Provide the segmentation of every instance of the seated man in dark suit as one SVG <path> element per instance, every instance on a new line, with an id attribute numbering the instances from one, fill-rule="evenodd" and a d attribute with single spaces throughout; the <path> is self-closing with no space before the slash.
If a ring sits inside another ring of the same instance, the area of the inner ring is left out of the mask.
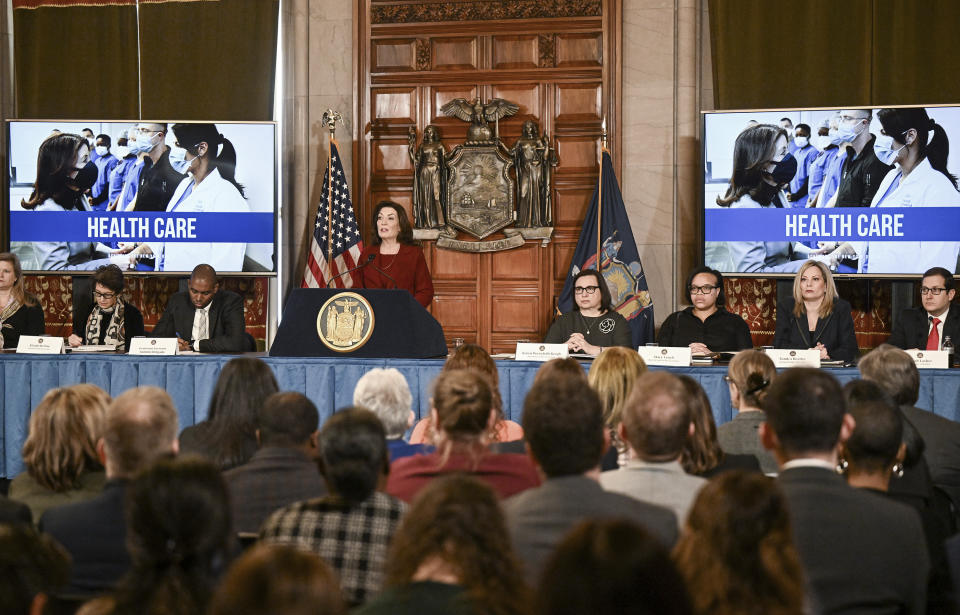
<path id="1" fill-rule="evenodd" d="M 223 474 L 230 492 L 235 531 L 243 533 L 256 533 L 267 516 L 276 510 L 295 502 L 325 495 L 327 490 L 317 465 L 319 416 L 316 406 L 302 394 L 293 391 L 271 394 L 257 412 L 257 435 L 259 449 L 247 463 L 229 470 Z"/>
<path id="2" fill-rule="evenodd" d="M 765 447 L 772 451 L 780 466 L 778 481 L 788 501 L 796 545 L 807 577 L 814 612 L 827 614 L 846 613 L 901 613 L 918 615 L 925 612 L 927 581 L 930 565 L 919 515 L 911 508 L 878 495 L 850 487 L 836 471 L 838 446 L 849 438 L 855 422 L 846 411 L 842 391 L 837 381 L 827 373 L 816 369 L 793 368 L 774 379 L 763 405 L 768 420 L 760 426 L 760 437 Z"/>
<path id="3" fill-rule="evenodd" d="M 188 291 L 174 294 L 169 300 L 163 314 L 152 332 L 155 337 L 177 337 L 180 350 L 220 353 L 227 352 L 240 352 L 251 350 L 245 330 L 243 299 L 231 291 L 221 290 L 216 272 L 210 265 L 202 264 L 194 268 L 188 286 Z"/>
<path id="4" fill-rule="evenodd" d="M 528 453 L 536 467 L 547 478 L 541 486 L 527 490 L 504 501 L 505 515 L 516 553 L 524 564 L 527 579 L 535 586 L 548 557 L 570 529 L 585 519 L 608 518 L 625 518 L 641 524 L 667 548 L 677 540 L 678 522 L 672 511 L 625 495 L 606 491 L 600 486 L 600 460 L 609 444 L 609 434 L 604 425 L 600 400 L 585 380 L 552 376 L 537 381 L 526 396 L 523 411 L 523 425 Z"/>
<path id="5" fill-rule="evenodd" d="M 909 349 L 941 350 L 945 337 L 950 337 L 955 345 L 960 343 L 960 310 L 950 310 L 956 292 L 953 276 L 946 268 L 936 267 L 925 272 L 921 282 L 921 307 L 904 310 L 895 324 L 888 343 L 899 348 Z"/>
<path id="6" fill-rule="evenodd" d="M 920 435 L 924 443 L 923 456 L 929 468 L 934 484 L 946 492 L 956 505 L 960 506 L 960 424 L 927 410 L 915 407 L 919 394 L 920 379 L 918 370 L 912 358 L 904 352 L 887 343 L 876 348 L 861 359 L 858 368 L 863 378 L 874 382 L 887 392 L 899 406 L 905 418 Z"/>
<path id="7" fill-rule="evenodd" d="M 39 528 L 52 536 L 66 548 L 73 560 L 72 576 L 63 591 L 63 597 L 75 598 L 92 596 L 111 589 L 130 568 L 131 562 L 126 547 L 126 527 L 124 517 L 124 502 L 128 481 L 161 457 L 177 453 L 177 413 L 171 398 L 164 390 L 156 387 L 138 387 L 127 391 L 115 398 L 107 410 L 103 436 L 98 445 L 98 452 L 105 467 L 107 482 L 102 493 L 91 499 L 50 509 L 40 517 Z"/>

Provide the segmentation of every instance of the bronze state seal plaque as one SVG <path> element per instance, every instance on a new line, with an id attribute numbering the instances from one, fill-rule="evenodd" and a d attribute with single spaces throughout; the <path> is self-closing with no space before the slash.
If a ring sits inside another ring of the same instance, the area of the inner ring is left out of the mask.
<path id="1" fill-rule="evenodd" d="M 324 345 L 337 352 L 348 353 L 361 348 L 371 337 L 374 326 L 374 315 L 370 303 L 362 296 L 353 292 L 342 292 L 333 296 L 324 303 L 317 315 L 317 332 Z"/>

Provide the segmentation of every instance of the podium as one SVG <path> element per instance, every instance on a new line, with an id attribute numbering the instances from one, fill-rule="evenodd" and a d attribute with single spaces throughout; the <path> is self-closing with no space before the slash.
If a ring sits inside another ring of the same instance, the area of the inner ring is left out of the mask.
<path id="1" fill-rule="evenodd" d="M 405 290 L 365 289 L 326 289 L 300 288 L 292 291 L 286 303 L 276 337 L 269 352 L 270 356 L 291 357 L 417 358 L 445 357 L 448 352 L 442 328 L 437 320 Z M 361 346 L 353 350 L 334 350 L 324 343 L 318 325 L 318 314 L 330 299 L 344 293 L 353 293 L 362 297 L 370 304 L 374 317 L 369 339 Z"/>

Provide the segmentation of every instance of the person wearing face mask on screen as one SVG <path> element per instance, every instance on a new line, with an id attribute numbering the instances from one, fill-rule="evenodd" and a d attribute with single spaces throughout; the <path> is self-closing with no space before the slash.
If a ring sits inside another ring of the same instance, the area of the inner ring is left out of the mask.
<path id="1" fill-rule="evenodd" d="M 101 134 L 96 137 L 94 152 L 98 155 L 96 159 L 91 158 L 97 168 L 98 174 L 95 182 L 91 189 L 90 202 L 92 210 L 101 211 L 107 208 L 109 193 L 109 176 L 119 163 L 119 159 L 110 152 L 111 138 L 105 134 Z"/>
<path id="2" fill-rule="evenodd" d="M 165 142 L 167 134 L 167 123 L 139 123 L 136 128 L 137 140 L 131 151 L 138 153 L 144 152 L 143 165 L 136 187 L 136 196 L 126 209 L 142 212 L 146 211 L 157 212 L 165 211 L 174 192 L 184 178 L 184 174 L 177 171 L 172 167 L 169 158 L 170 149 Z"/>
<path id="3" fill-rule="evenodd" d="M 792 154 L 797 161 L 797 171 L 787 187 L 787 200 L 791 207 L 796 208 L 806 207 L 809 194 L 810 182 L 810 168 L 813 161 L 820 152 L 810 144 L 810 126 L 803 123 L 796 125 L 795 136 L 792 142 L 795 148 Z"/>
<path id="4" fill-rule="evenodd" d="M 137 156 L 130 152 L 126 132 L 121 132 L 117 139 L 117 144 L 115 150 L 115 154 L 118 160 L 118 163 L 111 172 L 108 179 L 108 203 L 113 203 L 121 193 L 126 175 L 130 168 L 137 161 Z"/>
<path id="5" fill-rule="evenodd" d="M 185 213 L 192 212 L 218 213 L 231 212 L 249 212 L 250 208 L 244 197 L 243 188 L 235 179 L 236 153 L 233 144 L 220 133 L 214 124 L 180 123 L 171 127 L 176 141 L 169 154 L 169 161 L 176 173 L 189 174 L 177 187 L 166 208 L 167 212 Z M 140 244 L 130 255 L 132 263 L 144 257 L 154 258 L 156 271 L 191 271 L 197 263 L 206 263 L 220 271 L 242 271 L 246 243 L 178 242 L 149 242 Z"/>

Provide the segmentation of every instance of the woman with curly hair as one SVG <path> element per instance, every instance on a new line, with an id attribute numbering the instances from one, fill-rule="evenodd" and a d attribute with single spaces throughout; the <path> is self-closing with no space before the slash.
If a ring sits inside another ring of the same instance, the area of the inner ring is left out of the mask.
<path id="1" fill-rule="evenodd" d="M 732 470 L 707 483 L 698 494 L 673 553 L 673 559 L 690 588 L 695 611 L 699 614 L 750 615 L 799 615 L 804 612 L 804 572 L 793 541 L 791 523 L 785 497 L 775 482 L 761 475 Z"/>
<path id="2" fill-rule="evenodd" d="M 518 562 L 514 557 L 504 518 L 494 492 L 479 480 L 461 475 L 455 475 L 436 480 L 417 497 L 393 538 L 387 560 L 385 591 L 353 614 L 358 615 L 444 615 L 453 614 L 519 615 L 527 612 L 527 592 Z"/>

